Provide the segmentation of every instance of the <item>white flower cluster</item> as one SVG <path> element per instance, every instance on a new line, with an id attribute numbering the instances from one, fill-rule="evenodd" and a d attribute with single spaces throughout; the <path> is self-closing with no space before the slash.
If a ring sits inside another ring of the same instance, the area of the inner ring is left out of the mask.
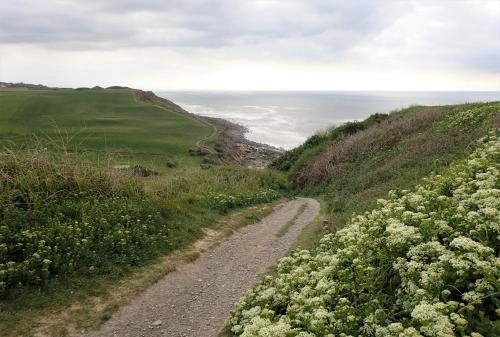
<path id="1" fill-rule="evenodd" d="M 244 296 L 231 316 L 230 324 L 234 334 L 241 337 L 344 336 L 409 337 L 500 336 L 499 314 L 500 261 L 498 257 L 500 226 L 500 140 L 495 132 L 491 132 L 469 159 L 455 164 L 444 173 L 427 179 L 413 191 L 392 191 L 387 200 L 379 200 L 379 207 L 373 211 L 353 218 L 343 230 L 324 236 L 314 251 L 302 250 L 280 260 L 276 276 L 268 276 L 258 285 Z"/>
<path id="2" fill-rule="evenodd" d="M 479 124 L 487 120 L 490 116 L 499 112 L 500 108 L 500 104 L 496 103 L 489 103 L 489 104 L 473 107 L 467 110 L 459 110 L 454 113 L 450 114 L 448 118 L 444 122 L 448 128 L 453 129 L 464 130 L 471 126 Z"/>

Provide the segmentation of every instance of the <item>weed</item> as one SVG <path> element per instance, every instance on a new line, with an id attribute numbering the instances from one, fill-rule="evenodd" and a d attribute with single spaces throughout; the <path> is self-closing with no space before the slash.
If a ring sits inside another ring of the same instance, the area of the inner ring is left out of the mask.
<path id="1" fill-rule="evenodd" d="M 284 236 L 295 223 L 300 216 L 304 212 L 308 205 L 304 204 L 302 205 L 301 205 L 294 217 L 285 224 L 280 229 L 276 234 L 277 237 L 280 237 Z"/>

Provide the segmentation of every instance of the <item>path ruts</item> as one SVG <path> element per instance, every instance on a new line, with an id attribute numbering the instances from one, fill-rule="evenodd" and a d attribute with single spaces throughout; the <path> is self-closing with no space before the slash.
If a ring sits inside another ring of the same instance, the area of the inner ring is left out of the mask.
<path id="1" fill-rule="evenodd" d="M 120 310 L 97 331 L 85 336 L 104 337 L 112 336 L 129 337 L 151 337 L 155 336 L 182 337 L 215 337 L 224 325 L 234 305 L 247 289 L 256 283 L 267 269 L 275 264 L 279 258 L 285 255 L 304 227 L 316 217 L 321 206 L 314 199 L 298 198 L 288 202 L 258 223 L 244 227 L 213 248 L 204 253 L 195 262 L 184 265 L 177 270 L 168 274 L 161 280 Z M 303 204 L 307 207 L 297 218 L 286 234 L 278 238 L 276 234 L 286 223 L 294 218 Z"/>

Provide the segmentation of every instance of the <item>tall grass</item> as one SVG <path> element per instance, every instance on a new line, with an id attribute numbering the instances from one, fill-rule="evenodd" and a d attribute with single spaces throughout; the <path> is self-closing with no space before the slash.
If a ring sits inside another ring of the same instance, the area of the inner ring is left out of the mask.
<path id="1" fill-rule="evenodd" d="M 111 274 L 119 274 L 131 267 L 139 265 L 157 256 L 179 248 L 200 236 L 202 227 L 209 227 L 220 214 L 234 208 L 271 200 L 279 197 L 279 191 L 286 188 L 286 178 L 281 174 L 266 171 L 256 171 L 238 167 L 222 167 L 207 171 L 191 170 L 181 173 L 149 180 L 145 189 L 143 179 L 126 173 L 100 167 L 91 162 L 64 152 L 57 154 L 39 147 L 33 150 L 20 152 L 6 151 L 0 154 L 0 296 L 5 295 L 10 289 L 28 286 L 41 287 L 49 280 L 60 277 L 72 277 Z M 221 208 L 218 198 L 215 203 L 209 197 L 221 194 L 232 197 L 239 197 L 238 202 L 233 202 Z"/>
<path id="2" fill-rule="evenodd" d="M 159 251 L 172 249 L 178 245 L 174 239 L 183 231 L 165 224 L 158 206 L 145 200 L 146 196 L 137 178 L 123 176 L 95 167 L 91 163 L 77 162 L 67 154 L 53 155 L 42 149 L 38 149 L 20 153 L 9 152 L 0 154 L 0 290 L 27 285 L 39 285 L 52 278 L 61 275 L 107 273 L 118 268 L 137 264 L 156 255 Z"/>
<path id="3" fill-rule="evenodd" d="M 416 113 L 400 114 L 396 114 L 380 122 L 375 126 L 364 128 L 354 129 L 354 131 L 339 139 L 325 149 L 323 153 L 304 168 L 297 176 L 296 181 L 301 187 L 321 183 L 346 171 L 350 171 L 354 165 L 383 151 L 388 151 L 401 141 L 403 138 L 427 128 L 431 125 L 446 112 L 441 109 L 422 109 Z"/>
<path id="4" fill-rule="evenodd" d="M 263 188 L 268 188 L 276 190 L 285 190 L 289 188 L 289 183 L 285 175 L 276 172 L 271 170 L 258 170 L 237 166 L 218 166 L 208 170 L 190 169 L 172 174 L 167 174 L 157 177 L 152 177 L 147 184 L 149 191 L 160 198 L 165 199 L 179 198 L 180 194 L 185 198 L 190 198 L 197 195 L 201 195 L 210 192 L 227 192 L 244 190 L 247 191 L 257 191 Z"/>

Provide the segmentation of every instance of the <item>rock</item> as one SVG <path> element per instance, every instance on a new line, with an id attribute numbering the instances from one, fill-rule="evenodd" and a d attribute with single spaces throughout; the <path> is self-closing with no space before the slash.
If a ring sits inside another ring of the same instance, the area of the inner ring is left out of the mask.
<path id="1" fill-rule="evenodd" d="M 167 160 L 165 166 L 168 168 L 174 168 L 178 166 L 178 163 L 176 161 L 172 160 L 168 159 L 170 160 Z"/>
<path id="2" fill-rule="evenodd" d="M 154 326 L 158 326 L 162 325 L 162 321 L 161 320 L 157 320 L 153 322 L 152 325 Z"/>
<path id="3" fill-rule="evenodd" d="M 133 167 L 133 171 L 134 175 L 140 176 L 143 177 L 154 176 L 159 175 L 159 173 L 150 169 L 147 168 L 140 165 L 136 165 Z"/>
<path id="4" fill-rule="evenodd" d="M 322 223 L 323 230 L 324 229 L 328 229 L 330 224 L 330 221 L 328 219 L 324 219 Z"/>

